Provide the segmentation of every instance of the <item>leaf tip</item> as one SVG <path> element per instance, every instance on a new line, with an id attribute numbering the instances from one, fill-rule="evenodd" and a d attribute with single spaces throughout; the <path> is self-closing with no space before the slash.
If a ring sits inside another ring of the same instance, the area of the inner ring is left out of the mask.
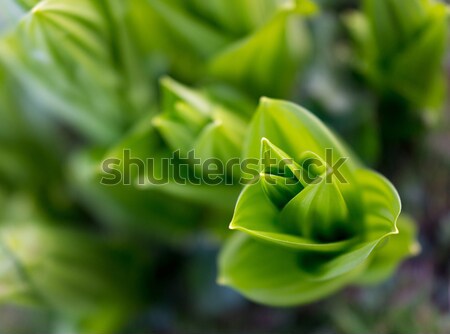
<path id="1" fill-rule="evenodd" d="M 270 144 L 270 142 L 266 137 L 262 137 L 261 140 L 261 146 L 263 147 Z"/>
<path id="2" fill-rule="evenodd" d="M 165 75 L 161 77 L 159 81 L 161 86 L 166 87 L 170 85 L 170 84 L 174 82 L 174 81 L 170 76 L 166 75 Z"/>
<path id="3" fill-rule="evenodd" d="M 225 286 L 229 285 L 229 281 L 226 277 L 220 276 L 219 276 L 216 281 L 218 285 Z"/>
<path id="4" fill-rule="evenodd" d="M 160 117 L 158 116 L 154 116 L 156 117 L 152 118 L 151 123 L 154 127 L 156 127 L 160 126 L 162 122 L 161 121 Z"/>
<path id="5" fill-rule="evenodd" d="M 422 248 L 419 242 L 418 243 L 417 241 L 410 245 L 410 249 L 409 250 L 411 255 L 414 256 L 415 256 L 421 253 L 422 249 Z"/>
<path id="6" fill-rule="evenodd" d="M 265 96 L 262 96 L 259 101 L 260 106 L 263 107 L 268 106 L 271 102 L 273 100 Z"/>
<path id="7" fill-rule="evenodd" d="M 233 221 L 235 220 L 231 221 L 228 227 L 230 230 L 234 230 L 237 229 L 237 226 L 235 222 Z"/>

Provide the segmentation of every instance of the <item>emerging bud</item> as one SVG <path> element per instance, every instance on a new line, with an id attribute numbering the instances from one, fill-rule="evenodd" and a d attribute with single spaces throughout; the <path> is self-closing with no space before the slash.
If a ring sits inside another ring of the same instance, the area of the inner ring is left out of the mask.
<path id="1" fill-rule="evenodd" d="M 298 163 L 290 156 L 264 137 L 261 142 L 261 167 L 260 180 L 262 188 L 265 194 L 277 208 L 281 210 L 281 223 L 286 229 L 294 234 L 298 234 L 308 239 L 329 242 L 337 241 L 348 238 L 355 234 L 352 227 L 357 225 L 349 223 L 348 208 L 341 191 L 336 183 L 325 177 L 328 170 L 326 162 L 313 152 L 307 151 L 300 156 Z"/>
<path id="2" fill-rule="evenodd" d="M 245 133 L 245 121 L 228 109 L 197 91 L 185 87 L 171 79 L 165 77 L 162 81 L 163 93 L 163 113 L 153 119 L 153 124 L 169 147 L 174 151 L 180 149 L 184 154 L 195 149 L 195 156 L 203 160 L 213 157 L 225 161 L 240 156 L 241 147 Z"/>
<path id="3" fill-rule="evenodd" d="M 309 239 L 325 242 L 331 242 L 343 240 L 353 236 L 352 224 L 349 220 L 348 208 L 340 190 L 334 182 L 329 183 L 324 179 L 318 184 L 312 184 L 307 187 L 291 201 L 288 203 L 281 213 L 281 222 L 286 225 L 288 229 L 292 230 Z"/>

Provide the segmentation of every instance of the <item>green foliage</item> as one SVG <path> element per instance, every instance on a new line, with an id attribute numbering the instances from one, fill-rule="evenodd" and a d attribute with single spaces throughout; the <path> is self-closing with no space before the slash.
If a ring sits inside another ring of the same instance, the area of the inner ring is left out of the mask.
<path id="1" fill-rule="evenodd" d="M 268 94 L 272 92 L 285 97 L 308 51 L 308 36 L 302 25 L 302 14 L 313 11 L 313 6 L 304 0 L 296 4 L 289 2 L 290 9 L 285 9 L 285 2 L 268 1 L 260 17 L 252 15 L 253 1 L 248 1 L 248 13 L 242 13 L 243 29 L 247 32 L 246 36 L 219 31 L 211 22 L 205 22 L 201 15 L 194 15 L 189 8 L 193 6 L 201 12 L 208 9 L 198 4 L 188 4 L 181 1 L 137 0 L 123 2 L 91 0 L 75 1 L 46 0 L 40 2 L 21 19 L 18 27 L 0 42 L 0 59 L 38 99 L 46 101 L 46 112 L 67 123 L 90 140 L 104 144 L 114 141 L 148 110 L 154 97 L 153 90 L 157 74 L 167 70 L 176 76 L 191 81 L 202 79 L 202 74 L 216 79 L 224 79 L 247 89 L 249 93 Z M 242 58 L 241 65 L 230 76 L 228 71 L 230 64 L 236 56 Z M 228 12 L 234 11 L 236 6 L 220 0 L 217 5 L 226 7 Z M 252 64 L 254 49 L 259 49 L 258 56 L 261 62 Z M 185 50 L 182 58 L 178 50 Z M 57 47 L 64 42 L 64 48 Z M 268 44 L 268 38 L 274 42 Z M 283 64 L 282 70 L 277 64 Z"/>
<path id="2" fill-rule="evenodd" d="M 4 208 L 1 217 L 0 240 L 0 252 L 1 266 L 0 283 L 2 287 L 0 294 L 0 300 L 26 305 L 45 307 L 52 310 L 69 324 L 88 332 L 108 332 L 120 325 L 132 311 L 140 306 L 140 299 L 138 293 L 139 277 L 135 275 L 137 269 L 141 264 L 141 257 L 129 245 L 112 242 L 101 237 L 60 226 L 62 222 L 49 222 L 44 219 L 26 196 L 15 196 L 6 203 L 3 198 L 1 204 Z"/>
<path id="3" fill-rule="evenodd" d="M 256 1 L 252 0 L 238 1 L 214 0 L 206 3 L 194 0 L 186 1 L 173 0 L 169 1 L 151 0 L 149 9 L 154 20 L 154 25 L 165 35 L 156 36 L 153 47 L 155 51 L 165 55 L 169 60 L 169 72 L 176 77 L 180 77 L 185 81 L 194 81 L 201 75 L 214 81 L 223 81 L 232 84 L 257 97 L 264 94 L 285 97 L 291 95 L 291 88 L 299 72 L 303 69 L 307 57 L 310 53 L 309 35 L 305 28 L 303 17 L 315 12 L 315 5 L 309 1 L 277 0 Z M 179 50 L 183 50 L 183 58 L 179 54 Z"/>
<path id="4" fill-rule="evenodd" d="M 267 191 L 266 179 L 258 180 L 247 186 L 240 195 L 230 227 L 245 233 L 235 235 L 227 244 L 221 254 L 219 282 L 232 286 L 251 299 L 265 304 L 283 306 L 306 303 L 325 296 L 348 284 L 370 279 L 374 281 L 385 278 L 404 257 L 412 254 L 414 237 L 409 220 L 403 220 L 404 231 L 398 228 L 397 221 L 401 208 L 400 200 L 393 186 L 382 176 L 361 166 L 343 144 L 316 118 L 307 111 L 291 103 L 263 98 L 251 124 L 246 149 L 248 157 L 260 157 L 261 171 L 267 177 L 267 165 L 264 161 L 266 152 L 273 152 L 274 161 L 294 161 L 287 173 L 279 169 L 268 170 L 274 175 L 296 179 L 297 183 L 281 181 L 271 184 L 277 191 Z M 305 183 L 305 172 L 309 168 L 304 157 L 319 157 L 316 166 L 326 162 L 326 169 L 313 168 L 313 178 Z M 332 149 L 332 161 L 327 161 L 326 149 Z M 391 256 L 389 262 L 381 260 L 385 251 Z M 342 178 L 336 176 L 335 166 L 341 167 L 340 171 Z M 336 162 L 343 158 L 348 158 L 341 166 Z M 383 247 L 383 243 L 389 239 L 390 243 Z"/>
<path id="5" fill-rule="evenodd" d="M 232 158 L 240 156 L 242 143 L 246 128 L 246 120 L 236 112 L 206 98 L 200 94 L 185 87 L 168 78 L 162 80 L 163 93 L 162 102 L 163 113 L 153 118 L 153 124 L 160 134 L 167 145 L 173 152 L 179 149 L 182 154 L 188 154 L 189 151 L 194 150 L 197 157 L 203 160 L 210 158 L 217 158 L 225 163 Z"/>
<path id="6" fill-rule="evenodd" d="M 240 190 L 238 182 L 240 174 L 238 166 L 228 172 L 235 172 L 235 177 L 227 180 L 230 185 L 221 184 L 211 185 L 204 181 L 202 164 L 188 165 L 173 155 L 178 150 L 180 159 L 187 160 L 191 151 L 198 160 L 218 159 L 224 169 L 228 160 L 240 155 L 246 124 L 245 112 L 239 114 L 220 103 L 221 94 L 217 93 L 190 89 L 169 78 L 165 78 L 161 80 L 162 90 L 161 113 L 153 118 L 152 113 L 138 122 L 135 127 L 118 142 L 107 150 L 90 150 L 81 153 L 72 160 L 71 170 L 74 188 L 79 192 L 93 214 L 122 230 L 135 229 L 146 231 L 155 238 L 175 242 L 183 235 L 192 234 L 206 221 L 204 213 L 209 207 L 216 208 L 216 221 L 228 220 Z M 177 202 L 177 210 L 173 210 L 173 201 Z M 173 168 L 168 168 L 169 160 L 173 162 Z M 116 174 L 121 178 L 112 183 Z M 246 100 L 241 100 L 243 106 L 247 105 Z M 226 218 L 220 218 L 223 212 Z M 114 169 L 115 175 L 111 175 Z"/>
<path id="7" fill-rule="evenodd" d="M 304 63 L 310 52 L 310 44 L 309 37 L 302 22 L 298 18 L 298 14 L 295 7 L 281 10 L 273 19 L 250 36 L 229 46 L 214 57 L 210 62 L 209 71 L 213 76 L 231 83 L 242 88 L 250 87 L 250 93 L 256 96 L 269 94 L 276 97 L 285 97 L 287 92 L 289 93 L 301 64 Z M 239 63 L 235 65 L 235 59 L 240 59 Z M 295 43 L 291 42 L 295 35 Z"/>
<path id="8" fill-rule="evenodd" d="M 193 291 L 208 314 L 220 314 L 224 309 L 219 296 L 243 301 L 226 289 L 213 285 L 214 257 L 220 249 L 218 282 L 228 285 L 251 300 L 271 306 L 295 306 L 321 299 L 348 285 L 374 285 L 391 276 L 401 261 L 419 251 L 413 219 L 401 214 L 401 202 L 396 190 L 386 178 L 364 166 L 346 145 L 323 121 L 341 134 L 350 129 L 350 143 L 375 163 L 379 147 L 393 144 L 391 133 L 415 138 L 418 123 L 442 106 L 445 90 L 442 66 L 446 44 L 446 6 L 430 0 L 364 0 L 359 11 L 319 14 L 315 1 L 301 0 L 0 0 L 0 303 L 46 309 L 50 314 L 53 332 L 113 333 L 134 331 L 124 327 L 141 311 L 157 315 L 167 309 L 169 319 L 178 318 Z M 316 112 L 316 116 L 296 104 L 271 98 L 296 100 Z M 316 0 L 331 7 L 343 7 L 347 0 L 334 3 Z M 243 165 L 258 161 L 256 173 Z M 339 28 L 339 22 L 345 22 L 347 36 Z"/>
<path id="9" fill-rule="evenodd" d="M 372 85 L 385 96 L 396 95 L 405 100 L 412 108 L 419 109 L 439 110 L 442 106 L 445 95 L 445 73 L 441 70 L 446 49 L 447 29 L 447 9 L 445 5 L 431 0 L 398 1 L 386 0 L 364 0 L 363 5 L 363 11 L 348 15 L 345 20 L 353 36 L 358 52 L 358 67 Z M 436 119 L 436 115 L 430 114 L 429 117 Z"/>
<path id="10" fill-rule="evenodd" d="M 47 104 L 45 110 L 53 113 L 54 117 L 66 122 L 91 140 L 102 142 L 108 142 L 116 138 L 130 122 L 141 116 L 148 107 L 151 99 L 151 89 L 145 76 L 152 75 L 144 66 L 144 60 L 128 36 L 128 28 L 125 6 L 112 1 L 96 1 L 92 0 L 70 1 L 47 0 L 39 3 L 21 20 L 18 27 L 4 38 L 0 44 L 0 61 L 21 80 L 22 84 L 40 100 Z M 64 48 L 59 47 L 64 43 Z"/>

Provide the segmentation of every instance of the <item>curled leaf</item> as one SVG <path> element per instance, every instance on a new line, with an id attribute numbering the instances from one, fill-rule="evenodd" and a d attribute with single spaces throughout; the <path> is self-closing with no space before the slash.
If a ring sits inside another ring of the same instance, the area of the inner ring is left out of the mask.
<path id="1" fill-rule="evenodd" d="M 365 270 L 371 270 L 371 264 L 382 244 L 390 237 L 395 243 L 395 236 L 400 233 L 397 222 L 401 209 L 400 199 L 394 187 L 382 176 L 363 167 L 341 142 L 317 119 L 307 111 L 295 105 L 282 101 L 264 99 L 251 124 L 246 151 L 248 156 L 254 156 L 259 150 L 262 172 L 261 177 L 245 187 L 238 200 L 230 227 L 247 235 L 237 234 L 223 250 L 219 263 L 220 270 L 219 281 L 232 286 L 251 299 L 268 305 L 295 305 L 321 298 L 345 285 L 366 280 Z M 385 276 L 408 254 L 399 250 L 398 257 L 386 264 Z M 402 242 L 411 245 L 414 237 L 406 231 L 406 235 Z M 309 179 L 299 176 L 309 169 L 315 178 Z M 272 166 L 267 169 L 267 161 L 272 157 Z"/>

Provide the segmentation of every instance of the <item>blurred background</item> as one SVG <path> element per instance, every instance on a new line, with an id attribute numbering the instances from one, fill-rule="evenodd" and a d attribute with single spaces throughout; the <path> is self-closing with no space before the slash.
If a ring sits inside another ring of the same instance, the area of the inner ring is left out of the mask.
<path id="1" fill-rule="evenodd" d="M 450 106 L 447 99 L 450 64 L 447 4 L 430 0 L 125 0 L 0 0 L 0 332 L 11 333 L 346 333 L 450 333 Z M 271 308 L 251 303 L 232 290 L 216 284 L 216 259 L 222 243 L 229 235 L 228 226 L 239 189 L 236 185 L 218 202 L 201 193 L 194 195 L 134 186 L 101 186 L 101 161 L 128 147 L 147 158 L 162 148 L 160 139 L 151 142 L 146 124 L 161 111 L 160 78 L 167 75 L 235 111 L 248 121 L 261 96 L 291 100 L 309 109 L 345 139 L 367 165 L 381 172 L 393 182 L 402 197 L 403 211 L 416 221 L 422 252 L 404 262 L 392 278 L 379 286 L 350 287 L 319 302 L 293 308 Z"/>

